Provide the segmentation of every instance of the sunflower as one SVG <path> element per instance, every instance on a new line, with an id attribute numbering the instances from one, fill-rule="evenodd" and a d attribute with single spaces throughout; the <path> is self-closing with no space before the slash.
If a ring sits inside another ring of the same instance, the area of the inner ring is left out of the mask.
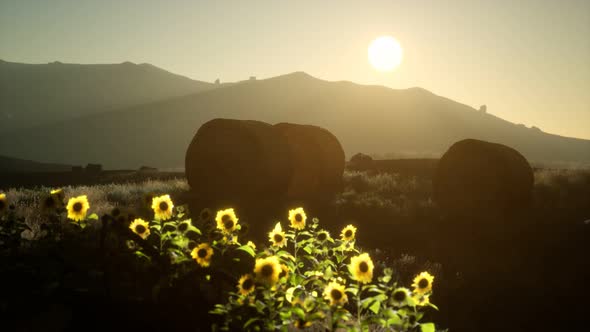
<path id="1" fill-rule="evenodd" d="M 238 218 L 237 218 L 233 208 L 223 210 L 219 210 L 216 215 L 217 228 L 226 233 L 230 233 L 236 229 Z"/>
<path id="2" fill-rule="evenodd" d="M 192 250 L 191 255 L 192 258 L 195 259 L 198 264 L 202 267 L 208 267 L 210 264 L 212 255 L 214 254 L 213 250 L 208 243 L 201 243 L 196 247 Z"/>
<path id="3" fill-rule="evenodd" d="M 116 219 L 118 217 L 122 214 L 122 211 L 117 207 L 116 207 L 112 209 L 110 213 L 111 216 Z"/>
<path id="4" fill-rule="evenodd" d="M 391 296 L 391 300 L 394 305 L 398 307 L 401 307 L 405 305 L 411 296 L 410 290 L 406 288 L 402 287 L 401 287 L 394 290 Z"/>
<path id="5" fill-rule="evenodd" d="M 345 286 L 340 284 L 336 282 L 330 282 L 324 291 L 324 298 L 330 301 L 330 305 L 334 306 L 339 305 L 343 305 L 349 301 L 345 292 Z"/>
<path id="6" fill-rule="evenodd" d="M 253 278 L 251 274 L 247 274 L 242 276 L 239 280 L 238 285 L 238 289 L 239 293 L 243 295 L 247 295 L 255 290 L 255 283 Z"/>
<path id="7" fill-rule="evenodd" d="M 287 240 L 280 224 L 280 222 L 278 222 L 273 230 L 274 231 L 269 232 L 269 239 L 272 243 L 273 246 L 280 248 L 286 245 L 287 244 Z"/>
<path id="8" fill-rule="evenodd" d="M 414 301 L 417 306 L 426 306 L 430 304 L 429 295 L 414 295 L 413 298 Z"/>
<path id="9" fill-rule="evenodd" d="M 50 191 L 50 195 L 55 196 L 59 201 L 63 202 L 65 199 L 65 194 L 61 188 L 57 189 L 55 189 Z"/>
<path id="10" fill-rule="evenodd" d="M 59 199 L 56 195 L 48 194 L 43 200 L 41 204 L 41 207 L 43 211 L 48 212 L 52 212 L 59 208 L 63 203 L 59 201 Z"/>
<path id="11" fill-rule="evenodd" d="M 289 274 L 289 269 L 287 265 L 283 264 L 280 265 L 281 269 L 281 270 L 279 274 L 279 279 L 286 278 L 288 278 Z"/>
<path id="12" fill-rule="evenodd" d="M 7 210 L 8 206 L 7 197 L 6 199 L 6 194 L 2 193 L 0 193 L 0 214 Z"/>
<path id="13" fill-rule="evenodd" d="M 85 219 L 88 210 L 90 206 L 86 195 L 82 195 L 74 198 L 70 198 L 67 205 L 67 210 L 68 214 L 67 217 L 75 221 L 80 221 Z"/>
<path id="14" fill-rule="evenodd" d="M 303 208 L 300 207 L 289 211 L 288 218 L 291 223 L 291 227 L 300 230 L 304 229 L 306 224 L 306 220 L 307 218 Z"/>
<path id="15" fill-rule="evenodd" d="M 165 195 L 161 196 L 152 198 L 152 203 L 151 207 L 155 214 L 155 218 L 158 220 L 169 220 L 172 216 L 172 210 L 174 206 L 169 195 Z"/>
<path id="16" fill-rule="evenodd" d="M 322 230 L 318 232 L 316 238 L 318 241 L 323 243 L 325 241 L 330 239 L 331 238 L 329 232 L 325 230 Z"/>
<path id="17" fill-rule="evenodd" d="M 342 240 L 347 241 L 351 241 L 355 239 L 355 236 L 357 229 L 355 226 L 351 225 L 347 225 L 341 232 L 341 236 Z"/>
<path id="18" fill-rule="evenodd" d="M 199 219 L 203 222 L 209 221 L 212 217 L 212 212 L 210 209 L 206 208 L 204 208 L 199 214 Z"/>
<path id="19" fill-rule="evenodd" d="M 271 256 L 269 257 L 256 259 L 254 271 L 257 280 L 262 283 L 271 286 L 277 283 L 279 279 L 279 275 L 282 270 L 278 258 L 275 256 Z"/>
<path id="20" fill-rule="evenodd" d="M 432 283 L 435 277 L 431 275 L 427 272 L 421 272 L 419 275 L 414 278 L 413 282 L 412 287 L 414 287 L 414 293 L 421 295 L 425 294 L 431 291 L 432 289 Z"/>
<path id="21" fill-rule="evenodd" d="M 224 242 L 229 245 L 230 245 L 234 244 L 239 245 L 238 236 L 236 235 L 229 234 L 223 236 L 223 242 Z"/>
<path id="22" fill-rule="evenodd" d="M 145 240 L 150 234 L 149 225 L 146 221 L 142 220 L 144 219 L 137 218 L 130 224 L 129 228 L 135 233 Z"/>
<path id="23" fill-rule="evenodd" d="M 364 253 L 357 256 L 351 258 L 351 262 L 348 267 L 350 273 L 353 279 L 362 283 L 368 283 L 372 281 L 374 265 L 368 253 Z"/>

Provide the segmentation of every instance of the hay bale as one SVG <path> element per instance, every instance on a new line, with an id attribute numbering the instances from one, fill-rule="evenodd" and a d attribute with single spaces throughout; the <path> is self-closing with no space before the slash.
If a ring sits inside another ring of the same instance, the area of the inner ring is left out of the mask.
<path id="1" fill-rule="evenodd" d="M 293 172 L 288 185 L 288 197 L 292 199 L 329 199 L 343 187 L 342 178 L 345 165 L 345 154 L 337 138 L 327 130 L 316 126 L 285 123 L 279 123 L 274 126 L 285 138 L 289 147 L 290 156 L 293 166 Z"/>
<path id="2" fill-rule="evenodd" d="M 348 166 L 350 169 L 360 171 L 368 170 L 373 168 L 373 163 L 374 161 L 372 157 L 368 155 L 362 153 L 358 153 L 354 155 L 353 155 L 350 160 Z"/>
<path id="3" fill-rule="evenodd" d="M 291 169 L 290 157 L 285 139 L 275 131 L 272 125 L 260 121 L 221 119 L 214 119 L 202 125 L 195 135 L 187 150 L 185 161 L 185 171 L 188 182 L 192 190 L 198 197 L 205 198 L 209 201 L 225 201 L 230 202 L 248 197 L 252 199 L 268 197 L 280 197 L 285 195 L 288 182 L 291 176 Z"/>
<path id="4" fill-rule="evenodd" d="M 441 208 L 450 215 L 459 216 L 494 216 L 510 214 L 527 207 L 530 205 L 534 179 L 532 170 L 526 159 L 517 151 L 507 146 L 473 139 L 467 139 L 454 143 L 440 160 L 433 181 L 434 198 Z"/>

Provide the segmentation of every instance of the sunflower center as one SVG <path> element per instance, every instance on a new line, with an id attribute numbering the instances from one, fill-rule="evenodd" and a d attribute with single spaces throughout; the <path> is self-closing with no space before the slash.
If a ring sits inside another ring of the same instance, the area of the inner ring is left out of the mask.
<path id="1" fill-rule="evenodd" d="M 168 203 L 166 202 L 160 202 L 159 207 L 161 211 L 167 211 L 168 209 Z"/>
<path id="2" fill-rule="evenodd" d="M 242 284 L 242 289 L 247 290 L 251 289 L 254 285 L 254 283 L 252 279 L 248 278 L 249 279 L 244 280 Z"/>
<path id="3" fill-rule="evenodd" d="M 424 278 L 419 281 L 418 286 L 419 288 L 423 289 L 428 287 L 429 283 L 427 279 Z"/>
<path id="4" fill-rule="evenodd" d="M 369 268 L 368 264 L 367 263 L 367 262 L 362 261 L 359 265 L 359 270 L 363 273 L 364 273 L 368 272 Z"/>
<path id="5" fill-rule="evenodd" d="M 186 223 L 181 223 L 178 228 L 181 232 L 183 232 L 187 230 L 188 228 L 188 224 Z"/>
<path id="6" fill-rule="evenodd" d="M 208 211 L 202 211 L 200 216 L 202 220 L 203 219 L 204 220 L 209 219 L 210 215 Z"/>
<path id="7" fill-rule="evenodd" d="M 283 238 L 284 237 L 280 234 L 275 234 L 274 236 L 274 240 L 277 244 L 278 243 L 282 242 Z"/>
<path id="8" fill-rule="evenodd" d="M 207 250 L 203 248 L 202 248 L 197 251 L 197 256 L 200 258 L 205 258 L 207 255 Z"/>
<path id="9" fill-rule="evenodd" d="M 138 234 L 142 234 L 146 231 L 146 227 L 142 225 L 137 225 L 135 228 L 135 229 Z"/>
<path id="10" fill-rule="evenodd" d="M 347 230 L 344 235 L 346 238 L 350 238 L 352 236 L 352 232 L 351 230 Z"/>
<path id="11" fill-rule="evenodd" d="M 296 214 L 295 217 L 295 221 L 300 222 L 304 221 L 303 220 L 303 218 L 301 214 Z"/>
<path id="12" fill-rule="evenodd" d="M 77 203 L 73 204 L 73 210 L 76 212 L 80 212 L 82 210 L 83 206 L 81 202 L 75 202 Z"/>
<path id="13" fill-rule="evenodd" d="M 325 233 L 321 233 L 319 234 L 318 235 L 318 239 L 319 241 L 323 241 L 326 240 L 327 236 L 327 234 Z"/>
<path id="14" fill-rule="evenodd" d="M 339 301 L 342 297 L 342 293 L 341 291 L 336 289 L 332 289 L 330 293 L 331 297 L 336 301 Z"/>
<path id="15" fill-rule="evenodd" d="M 224 215 L 222 218 L 223 226 L 224 224 L 225 229 L 232 229 L 234 225 L 234 222 L 232 218 L 228 215 Z"/>
<path id="16" fill-rule="evenodd" d="M 272 275 L 274 271 L 273 266 L 269 264 L 267 264 L 262 267 L 261 272 L 262 276 L 267 278 L 271 276 L 273 276 Z"/>
<path id="17" fill-rule="evenodd" d="M 398 291 L 393 294 L 393 299 L 397 302 L 401 302 L 405 300 L 406 298 L 406 293 L 403 291 Z"/>

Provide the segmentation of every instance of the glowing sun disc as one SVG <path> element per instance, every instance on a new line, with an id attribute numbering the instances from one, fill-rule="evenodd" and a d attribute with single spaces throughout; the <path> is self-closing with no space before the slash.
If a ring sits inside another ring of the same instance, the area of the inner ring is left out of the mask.
<path id="1" fill-rule="evenodd" d="M 390 71 L 396 68 L 401 64 L 403 53 L 401 46 L 397 40 L 390 36 L 381 36 L 372 41 L 368 49 L 368 55 L 369 61 L 374 68 L 379 71 Z"/>

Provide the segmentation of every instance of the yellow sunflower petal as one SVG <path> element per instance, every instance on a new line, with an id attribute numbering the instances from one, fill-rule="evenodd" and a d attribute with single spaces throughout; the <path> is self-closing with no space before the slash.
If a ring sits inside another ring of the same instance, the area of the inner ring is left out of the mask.
<path id="1" fill-rule="evenodd" d="M 171 219 L 174 205 L 169 195 L 164 195 L 157 197 L 152 198 L 152 208 L 154 212 L 156 220 L 166 220 Z"/>
<path id="2" fill-rule="evenodd" d="M 291 227 L 296 229 L 301 230 L 305 228 L 307 216 L 306 216 L 305 212 L 302 207 L 300 207 L 289 211 L 289 213 L 288 218 L 291 224 L 290 225 Z"/>
<path id="3" fill-rule="evenodd" d="M 192 258 L 195 259 L 198 264 L 202 267 L 207 267 L 211 264 L 211 259 L 214 253 L 213 248 L 207 243 L 201 243 L 196 247 L 192 250 L 191 255 Z"/>
<path id="4" fill-rule="evenodd" d="M 86 195 L 81 195 L 81 196 L 70 198 L 66 207 L 68 212 L 67 217 L 75 221 L 80 221 L 85 219 L 88 210 L 90 206 Z"/>
<path id="5" fill-rule="evenodd" d="M 372 281 L 374 265 L 368 253 L 364 253 L 357 256 L 351 258 L 351 262 L 348 266 L 349 271 L 351 275 L 352 279 L 358 281 L 362 283 L 369 283 Z"/>

